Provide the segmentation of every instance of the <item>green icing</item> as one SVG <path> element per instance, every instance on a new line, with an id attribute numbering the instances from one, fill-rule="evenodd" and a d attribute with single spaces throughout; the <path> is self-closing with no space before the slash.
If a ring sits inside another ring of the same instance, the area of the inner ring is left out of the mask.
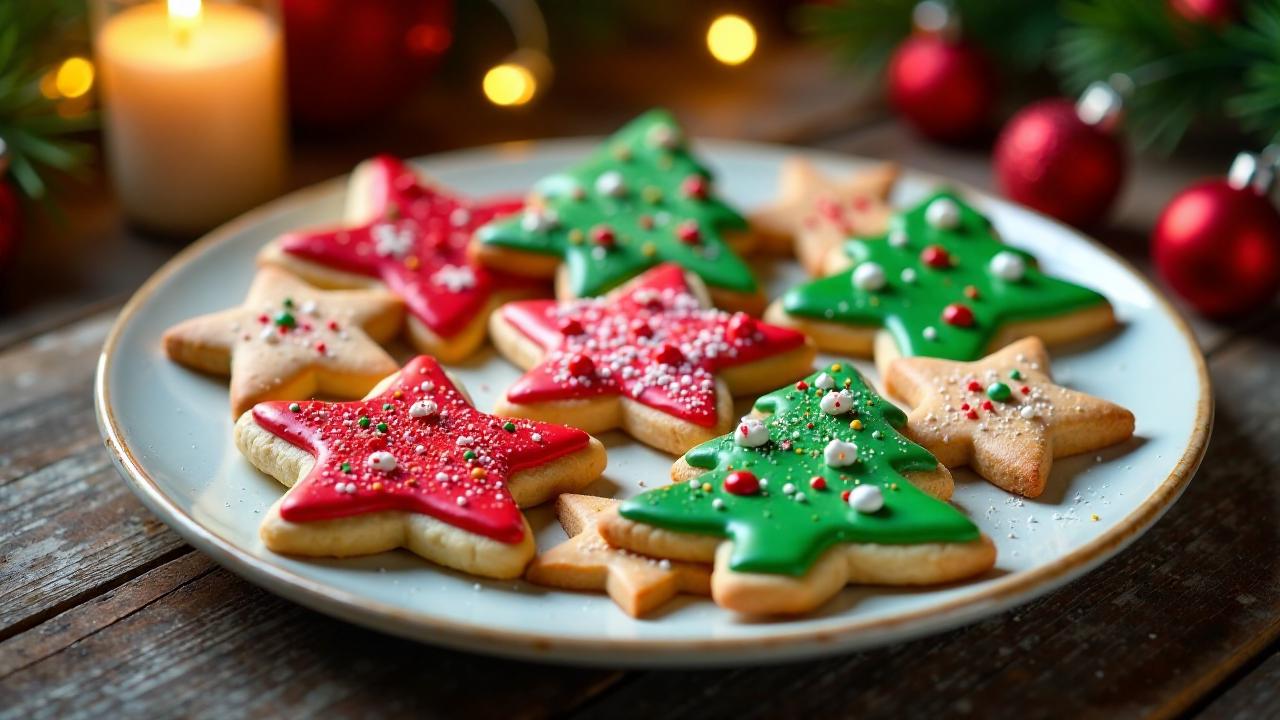
<path id="1" fill-rule="evenodd" d="M 755 293 L 758 284 L 748 267 L 725 243 L 722 232 L 743 231 L 748 227 L 744 218 L 710 191 L 711 173 L 688 149 L 681 130 L 669 113 L 655 109 L 635 119 L 610 138 L 585 161 L 566 172 L 546 177 L 533 188 L 555 221 L 548 227 L 531 226 L 522 214 L 492 223 L 477 231 L 479 243 L 564 257 L 572 290 L 579 296 L 599 295 L 661 262 L 674 262 L 701 277 L 709 285 L 738 292 Z M 626 190 L 616 194 L 601 192 L 596 183 L 605 173 L 618 173 Z M 606 249 L 591 241 L 591 230 L 603 226 L 612 229 L 616 237 L 614 246 Z M 690 197 L 683 185 L 691 178 L 702 178 L 708 188 L 704 198 Z M 699 234 L 697 243 L 684 242 L 676 233 L 682 223 L 695 223 Z"/>
<path id="2" fill-rule="evenodd" d="M 1012 322 L 1052 317 L 1103 304 L 1107 300 L 1097 292 L 1040 272 L 1032 255 L 1001 243 L 987 218 L 949 192 L 940 192 L 891 220 L 889 232 L 879 237 L 847 240 L 845 251 L 855 263 L 850 269 L 791 289 L 782 298 L 784 310 L 792 315 L 852 325 L 882 327 L 890 331 L 903 355 L 936 357 L 957 360 L 974 360 L 983 356 L 999 326 Z M 953 229 L 933 227 L 925 218 L 931 201 L 947 199 L 959 206 L 959 221 Z M 877 263 L 884 271 L 885 286 L 876 290 L 857 289 L 852 281 L 858 264 Z M 1018 279 L 1003 279 L 991 270 L 992 259 L 1002 252 L 1021 259 L 1024 269 Z M 972 310 L 974 321 L 970 327 L 949 324 L 942 319 L 945 307 L 956 302 Z M 920 258 L 926 246 L 941 246 L 950 256 L 953 264 L 944 268 L 931 267 Z M 968 287 L 976 291 L 976 298 L 965 294 Z"/>
<path id="3" fill-rule="evenodd" d="M 835 388 L 847 388 L 853 396 L 853 412 L 830 416 L 819 407 L 826 390 L 816 387 L 818 372 L 806 379 L 807 390 L 792 385 L 759 398 L 754 407 L 764 414 L 770 440 L 756 448 L 738 446 L 732 433 L 700 445 L 684 455 L 690 466 L 707 470 L 694 481 L 653 489 L 623 503 L 619 512 L 628 519 L 678 531 L 730 538 L 734 544 L 730 565 L 733 570 L 801 576 L 825 550 L 837 543 L 915 544 L 929 542 L 966 542 L 979 538 L 979 530 L 955 508 L 920 491 L 902 476 L 904 472 L 935 469 L 937 462 L 931 454 L 897 432 L 907 421 L 902 411 L 879 396 L 848 363 L 830 366 L 824 371 L 835 380 Z M 876 484 L 884 495 L 884 507 L 875 513 L 861 513 L 850 506 L 841 493 L 862 484 Z M 755 495 L 735 495 L 724 490 L 724 477 L 736 470 L 747 470 L 768 483 Z M 823 451 L 832 439 L 856 443 L 858 462 L 844 467 L 829 467 Z M 804 495 L 803 502 L 782 490 L 788 482 Z M 814 475 L 824 478 L 826 489 L 814 489 L 809 482 Z M 855 418 L 862 426 L 858 430 L 850 425 Z"/>

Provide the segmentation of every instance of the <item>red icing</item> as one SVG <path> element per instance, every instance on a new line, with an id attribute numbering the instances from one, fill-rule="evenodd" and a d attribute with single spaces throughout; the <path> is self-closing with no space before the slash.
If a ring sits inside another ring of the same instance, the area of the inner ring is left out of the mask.
<path id="1" fill-rule="evenodd" d="M 398 510 L 425 514 L 462 529 L 511 544 L 523 540 L 523 518 L 505 485 L 513 473 L 543 464 L 586 447 L 590 436 L 580 430 L 536 421 L 514 419 L 514 433 L 502 429 L 507 420 L 483 413 L 468 404 L 432 357 L 420 356 L 407 364 L 394 384 L 379 396 L 364 401 L 337 403 L 314 401 L 297 403 L 301 411 L 291 412 L 289 402 L 263 402 L 253 408 L 254 419 L 262 428 L 316 456 L 315 468 L 290 490 L 279 511 L 288 522 L 318 521 L 382 511 Z M 382 451 L 394 456 L 397 466 L 388 473 L 369 466 L 370 454 Z M 419 399 L 435 402 L 437 412 L 425 417 L 413 417 L 409 410 Z M 361 417 L 370 418 L 367 428 L 358 424 Z M 476 453 L 472 460 L 463 458 L 467 450 Z M 387 433 L 378 432 L 379 423 L 386 423 Z M 349 464 L 350 472 L 342 471 L 343 462 Z"/>
<path id="2" fill-rule="evenodd" d="M 499 199 L 473 202 L 440 189 L 422 186 L 414 172 L 394 157 L 380 156 L 374 158 L 368 199 L 371 213 L 378 219 L 357 227 L 292 233 L 282 238 L 282 248 L 286 253 L 342 271 L 378 278 L 406 303 L 408 310 L 434 332 L 447 338 L 458 333 L 482 311 L 497 289 L 535 291 L 542 285 L 529 279 L 490 270 L 470 261 L 465 250 L 474 230 L 494 219 L 519 211 L 524 203 L 517 199 Z M 392 252 L 397 238 L 404 238 L 404 246 Z M 379 253 L 379 237 L 386 238 Z"/>
<path id="3" fill-rule="evenodd" d="M 543 361 L 508 389 L 507 398 L 516 404 L 621 394 L 681 419 L 708 427 L 715 425 L 716 413 L 713 374 L 722 369 L 776 355 L 803 345 L 805 336 L 795 331 L 753 321 L 754 332 L 745 337 L 738 319 L 738 332 L 731 332 L 736 316 L 720 310 L 704 308 L 689 289 L 680 266 L 663 263 L 640 276 L 624 294 L 559 303 L 552 301 L 525 301 L 505 304 L 500 311 L 504 319 L 548 352 Z M 593 359 L 593 374 L 585 377 L 572 370 L 578 356 Z M 566 320 L 577 320 L 586 331 L 579 335 L 565 335 L 560 329 Z"/>

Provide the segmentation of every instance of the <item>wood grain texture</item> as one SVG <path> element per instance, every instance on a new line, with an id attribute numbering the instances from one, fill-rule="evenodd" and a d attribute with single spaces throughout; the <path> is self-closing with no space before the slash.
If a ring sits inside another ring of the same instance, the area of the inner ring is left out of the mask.
<path id="1" fill-rule="evenodd" d="M 93 413 L 92 376 L 98 350 L 115 311 L 110 311 L 16 347 L 0 357 L 0 483 L 0 639 L 42 620 L 50 613 L 92 597 L 181 550 L 183 542 L 142 507 L 122 483 L 102 446 Z"/>
<path id="2" fill-rule="evenodd" d="M 0 718 L 203 717 L 541 717 L 569 709 L 612 685 L 621 674 L 602 670 L 576 670 L 524 664 L 426 648 L 327 618 L 275 597 L 192 555 L 140 577 L 114 593 L 143 603 L 129 615 L 110 599 L 102 601 L 104 613 L 118 617 L 101 628 L 77 609 L 63 625 L 93 630 L 72 643 L 64 632 L 55 643 L 15 638 L 34 660 L 0 678 Z M 43 625 L 28 633 L 44 633 Z"/>
<path id="3" fill-rule="evenodd" d="M 1271 718 L 1280 717 L 1280 651 L 1274 651 L 1236 684 L 1206 707 L 1200 715 L 1207 720 L 1251 720 L 1255 718 Z"/>

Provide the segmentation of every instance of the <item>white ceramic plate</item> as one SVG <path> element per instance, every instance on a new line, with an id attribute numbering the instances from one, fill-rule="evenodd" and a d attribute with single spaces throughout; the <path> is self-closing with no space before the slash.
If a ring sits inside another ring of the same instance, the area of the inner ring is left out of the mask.
<path id="1" fill-rule="evenodd" d="M 998 612 L 1056 588 L 1120 551 L 1159 518 L 1181 493 L 1203 455 L 1213 412 L 1203 359 L 1184 323 L 1150 285 L 1120 259 L 1077 233 L 1017 206 L 967 190 L 968 196 L 993 219 L 1007 241 L 1036 253 L 1048 271 L 1103 290 L 1111 300 L 1124 327 L 1112 337 L 1055 357 L 1058 381 L 1129 406 L 1137 417 L 1137 438 L 1121 447 L 1056 462 L 1048 491 L 1036 501 L 1016 499 L 961 471 L 954 501 L 997 541 L 997 570 L 973 582 L 926 590 L 850 588 L 811 616 L 783 621 L 744 621 L 702 599 L 683 597 L 650 619 L 638 621 L 625 615 L 604 595 L 552 591 L 516 581 L 486 581 L 440 569 L 404 552 L 341 561 L 303 560 L 272 554 L 257 539 L 258 521 L 283 488 L 242 460 L 233 445 L 224 384 L 169 363 L 158 342 L 165 328 L 183 319 L 237 304 L 248 286 L 257 249 L 279 232 L 339 219 L 344 185 L 335 180 L 280 200 L 231 224 L 180 254 L 145 285 L 122 312 L 104 348 L 97 379 L 97 407 L 102 431 L 125 478 L 147 506 L 201 551 L 257 584 L 328 614 L 425 642 L 531 659 L 616 665 L 678 666 L 767 662 L 841 652 L 936 633 Z M 421 166 L 441 181 L 473 194 L 517 191 L 581 158 L 595 143 L 566 141 L 500 146 L 427 159 Z M 709 140 L 699 145 L 718 173 L 719 187 L 743 209 L 771 198 L 781 160 L 798 150 Z M 622 498 L 666 481 L 672 459 L 613 433 L 602 437 L 609 449 L 609 470 L 589 491 Z M 490 351 L 457 371 L 483 409 L 518 375 L 516 369 Z M 896 192 L 895 203 L 910 203 L 945 181 L 908 172 Z M 541 548 L 565 539 L 549 507 L 529 511 Z M 771 295 L 803 278 L 795 264 L 779 262 L 769 276 Z M 867 161 L 811 152 L 825 170 L 846 173 Z M 874 377 L 870 362 L 857 364 Z"/>

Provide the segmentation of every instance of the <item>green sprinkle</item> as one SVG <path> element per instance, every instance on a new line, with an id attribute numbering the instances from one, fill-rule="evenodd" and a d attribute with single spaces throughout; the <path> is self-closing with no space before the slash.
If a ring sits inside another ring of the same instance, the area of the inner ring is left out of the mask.
<path id="1" fill-rule="evenodd" d="M 361 416 L 358 420 L 358 425 L 362 428 L 366 428 L 370 426 L 371 422 L 370 418 L 366 416 Z"/>
<path id="2" fill-rule="evenodd" d="M 475 452 L 471 450 L 468 450 L 464 452 L 463 458 L 467 460 L 473 460 L 476 456 Z"/>
<path id="3" fill-rule="evenodd" d="M 341 464 L 341 471 L 344 473 L 351 473 L 351 466 L 349 462 L 345 462 Z"/>
<path id="4" fill-rule="evenodd" d="M 1018 369 L 1014 369 L 1009 372 L 1009 377 L 1013 380 L 1021 380 L 1023 377 L 1022 373 Z"/>
<path id="5" fill-rule="evenodd" d="M 514 433 L 516 429 L 516 425 L 511 421 L 507 421 L 503 426 L 504 430 L 510 433 Z"/>
<path id="6" fill-rule="evenodd" d="M 388 411 L 393 409 L 393 405 L 390 403 L 385 403 L 381 406 L 384 411 Z"/>
<path id="7" fill-rule="evenodd" d="M 287 297 L 283 299 L 283 305 L 285 308 L 292 309 L 294 306 L 294 302 L 291 297 Z"/>
<path id="8" fill-rule="evenodd" d="M 301 406 L 297 403 L 291 403 L 288 407 L 289 411 L 296 413 L 301 411 Z"/>
<path id="9" fill-rule="evenodd" d="M 376 425 L 375 429 L 380 433 L 384 433 L 388 432 L 388 426 L 386 422 L 381 422 Z"/>
<path id="10" fill-rule="evenodd" d="M 293 314 L 287 311 L 282 311 L 275 316 L 274 321 L 277 326 L 287 327 L 291 328 L 296 326 L 296 319 Z"/>
<path id="11" fill-rule="evenodd" d="M 986 393 L 990 399 L 999 402 L 1006 402 L 1011 398 L 1012 392 L 1009 386 L 1000 382 L 991 383 L 987 388 Z"/>

